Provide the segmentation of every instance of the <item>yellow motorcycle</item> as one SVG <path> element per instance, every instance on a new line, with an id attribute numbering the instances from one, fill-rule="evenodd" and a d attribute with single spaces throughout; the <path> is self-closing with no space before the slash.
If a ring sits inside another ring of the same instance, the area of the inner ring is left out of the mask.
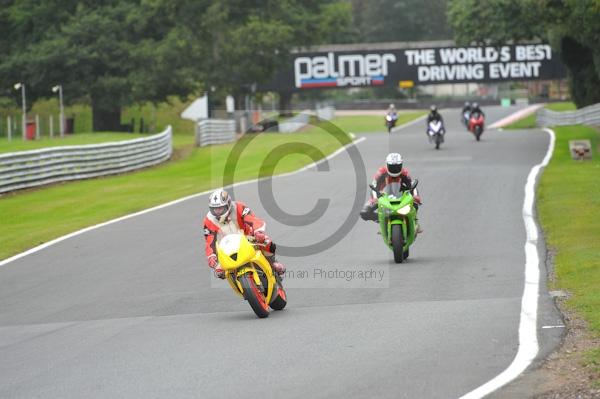
<path id="1" fill-rule="evenodd" d="M 287 297 L 279 276 L 274 274 L 270 264 L 261 251 L 261 244 L 254 242 L 253 237 L 247 237 L 242 234 L 228 234 L 217 243 L 217 252 L 218 260 L 225 273 L 225 277 L 234 291 L 247 300 L 253 310 L 259 318 L 269 317 L 269 306 L 274 310 L 281 310 L 287 305 Z"/>

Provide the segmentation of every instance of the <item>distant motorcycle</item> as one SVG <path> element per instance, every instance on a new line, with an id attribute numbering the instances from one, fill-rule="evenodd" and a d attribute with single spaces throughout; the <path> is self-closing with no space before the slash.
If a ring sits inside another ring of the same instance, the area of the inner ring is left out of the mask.
<path id="1" fill-rule="evenodd" d="M 480 138 L 484 130 L 484 117 L 482 114 L 475 112 L 476 113 L 471 113 L 469 120 L 469 125 L 468 127 L 470 132 L 472 132 L 475 136 L 477 141 L 480 141 Z"/>
<path id="2" fill-rule="evenodd" d="M 461 121 L 462 122 L 464 126 L 468 128 L 469 121 L 470 117 L 470 112 L 469 110 L 465 110 L 462 114 Z"/>
<path id="3" fill-rule="evenodd" d="M 432 140 L 435 144 L 435 148 L 439 150 L 440 144 L 444 142 L 444 138 L 445 130 L 443 124 L 441 120 L 434 120 L 428 123 L 428 129 L 427 133 L 431 142 Z"/>
<path id="4" fill-rule="evenodd" d="M 385 117 L 385 123 L 388 130 L 388 133 L 391 133 L 391 131 L 396 125 L 397 120 L 397 116 L 395 114 L 388 113 Z"/>

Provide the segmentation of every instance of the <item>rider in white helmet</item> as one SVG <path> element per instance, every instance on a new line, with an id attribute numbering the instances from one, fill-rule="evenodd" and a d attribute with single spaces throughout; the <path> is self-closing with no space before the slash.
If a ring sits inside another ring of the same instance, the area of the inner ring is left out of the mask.
<path id="1" fill-rule="evenodd" d="M 407 169 L 403 167 L 403 159 L 400 153 L 389 153 L 386 158 L 386 165 L 379 168 L 373 178 L 372 184 L 378 191 L 382 191 L 388 184 L 400 182 L 403 190 L 410 190 L 414 198 L 415 207 L 417 210 L 421 203 L 421 199 L 416 188 L 412 191 L 412 180 Z M 374 191 L 371 197 L 364 206 L 360 213 L 363 220 L 369 220 L 378 221 L 377 212 L 377 197 Z M 417 223 L 417 233 L 423 232 Z"/>
<path id="2" fill-rule="evenodd" d="M 238 233 L 253 236 L 258 243 L 265 244 L 261 249 L 274 270 L 278 275 L 283 276 L 286 270 L 284 265 L 275 259 L 275 254 L 276 246 L 269 237 L 265 233 L 265 222 L 254 215 L 250 208 L 240 201 L 233 201 L 227 192 L 220 188 L 209 195 L 209 211 L 204 219 L 204 233 L 206 244 L 205 249 L 207 258 L 208 266 L 215 271 L 216 275 L 220 278 L 225 278 L 224 270 L 219 266 L 216 251 L 216 244 L 218 237 L 227 234 Z"/>

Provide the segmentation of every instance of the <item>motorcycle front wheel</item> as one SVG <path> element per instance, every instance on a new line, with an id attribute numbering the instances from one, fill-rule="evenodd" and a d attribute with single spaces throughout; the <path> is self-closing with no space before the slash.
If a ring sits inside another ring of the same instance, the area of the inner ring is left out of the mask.
<path id="1" fill-rule="evenodd" d="M 402 233 L 402 226 L 398 224 L 393 224 L 391 230 L 392 246 L 394 258 L 395 263 L 402 263 L 404 259 L 404 249 L 403 251 L 404 243 L 404 239 Z"/>
<path id="2" fill-rule="evenodd" d="M 477 127 L 475 131 L 476 139 L 478 141 L 480 141 L 481 133 L 482 135 L 482 129 L 479 127 Z"/>
<path id="3" fill-rule="evenodd" d="M 266 301 L 265 295 L 261 290 L 256 284 L 253 277 L 252 273 L 247 273 L 239 279 L 242 286 L 244 294 L 244 297 L 248 302 L 255 313 L 259 318 L 265 318 L 269 316 L 269 306 Z"/>

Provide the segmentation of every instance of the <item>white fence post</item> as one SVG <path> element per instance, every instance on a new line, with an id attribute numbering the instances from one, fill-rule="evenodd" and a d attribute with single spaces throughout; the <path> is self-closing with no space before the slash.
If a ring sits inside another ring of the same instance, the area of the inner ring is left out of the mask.
<path id="1" fill-rule="evenodd" d="M 7 129 L 8 141 L 12 141 L 12 128 L 11 115 L 7 116 Z"/>

